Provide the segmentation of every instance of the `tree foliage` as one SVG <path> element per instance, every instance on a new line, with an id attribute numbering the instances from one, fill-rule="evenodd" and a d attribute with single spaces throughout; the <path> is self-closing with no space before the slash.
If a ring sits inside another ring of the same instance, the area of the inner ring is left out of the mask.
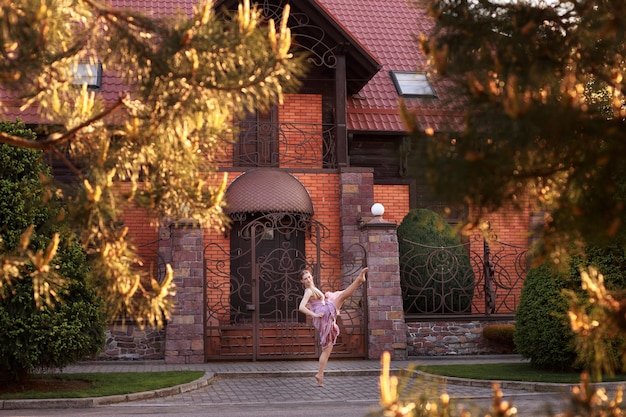
<path id="1" fill-rule="evenodd" d="M 464 201 L 481 210 L 476 217 L 511 202 L 525 201 L 529 198 L 537 204 L 536 209 L 545 213 L 541 240 L 543 252 L 553 263 L 567 268 L 569 254 L 583 252 L 585 247 L 610 245 L 626 225 L 625 195 L 626 161 L 625 50 L 626 18 L 624 1 L 529 1 L 507 2 L 485 0 L 427 1 L 435 25 L 432 32 L 421 36 L 420 44 L 432 63 L 433 76 L 439 77 L 453 92 L 458 118 L 446 129 L 435 133 L 431 126 L 420 126 L 406 109 L 404 115 L 422 157 L 421 166 L 436 190 L 453 204 Z M 617 324 L 626 322 L 624 302 L 613 297 L 592 306 L 614 315 Z M 590 316 L 580 315 L 573 319 L 582 328 L 591 326 L 593 332 L 603 333 L 606 327 L 584 322 Z"/>
<path id="2" fill-rule="evenodd" d="M 23 380 L 31 370 L 46 367 L 62 367 L 88 355 L 96 353 L 103 347 L 105 324 L 102 304 L 87 283 L 89 272 L 86 256 L 75 236 L 61 219 L 62 209 L 57 200 L 46 193 L 42 181 L 50 181 L 50 169 L 42 160 L 42 151 L 16 148 L 0 144 L 0 162 L 3 168 L 3 174 L 0 180 L 0 235 L 3 253 L 13 255 L 23 252 L 30 261 L 25 263 L 13 263 L 16 270 L 13 278 L 0 288 L 0 375 L 13 380 Z M 43 259 L 49 257 L 47 263 L 54 272 L 49 274 L 47 278 L 54 277 L 55 288 L 44 292 L 49 296 L 53 295 L 62 302 L 53 306 L 49 303 L 38 307 L 34 297 L 42 292 L 33 288 L 44 287 L 46 282 L 37 271 Z M 0 131 L 23 137 L 32 137 L 34 133 L 21 124 L 0 123 Z M 51 240 L 56 240 L 55 253 L 51 254 L 45 250 Z M 29 230 L 28 242 L 22 235 L 25 228 Z"/>
<path id="3" fill-rule="evenodd" d="M 302 71 L 302 59 L 291 54 L 291 35 L 287 25 L 288 6 L 280 22 L 266 21 L 258 9 L 245 0 L 236 13 L 215 14 L 212 1 L 201 1 L 190 16 L 182 11 L 167 17 L 148 16 L 131 10 L 119 10 L 97 0 L 17 0 L 0 4 L 0 107 L 35 111 L 52 129 L 37 140 L 1 132 L 0 142 L 16 147 L 40 149 L 63 160 L 79 180 L 77 187 L 60 188 L 49 182 L 50 192 L 60 196 L 68 205 L 67 215 L 89 255 L 98 292 L 106 300 L 109 317 L 125 316 L 158 326 L 171 310 L 172 278 L 171 269 L 163 282 L 142 274 L 133 267 L 141 262 L 119 221 L 121 207 L 128 202 L 143 207 L 156 222 L 191 218 L 203 227 L 225 228 L 226 219 L 221 210 L 225 179 L 216 177 L 215 152 L 227 144 L 233 118 L 252 108 L 264 108 L 282 99 L 284 93 L 296 87 Z M 118 93 L 90 91 L 85 84 L 76 86 L 76 66 L 86 62 L 101 63 L 104 73 L 116 75 L 107 79 Z M 14 264 L 24 260 L 0 254 L 3 266 L 0 285 L 13 278 Z M 43 260 L 37 272 L 51 289 L 55 287 Z"/>
<path id="4" fill-rule="evenodd" d="M 602 338 L 593 339 L 592 343 L 581 343 L 575 336 L 576 323 L 571 321 L 572 315 L 570 299 L 576 298 L 581 309 L 578 314 L 593 314 L 592 320 L 601 321 L 611 320 L 609 316 L 599 316 L 595 311 L 590 313 L 593 302 L 583 287 L 586 273 L 580 271 L 603 270 L 603 287 L 611 291 L 618 291 L 626 287 L 626 252 L 623 244 L 614 244 L 609 246 L 585 248 L 585 257 L 571 256 L 568 268 L 562 272 L 550 267 L 548 261 L 530 270 L 524 283 L 519 306 L 516 312 L 515 341 L 519 353 L 530 360 L 532 364 L 542 369 L 557 370 L 585 370 L 595 379 L 601 379 L 603 374 L 609 374 L 622 367 L 626 359 L 626 338 L 612 322 L 609 327 L 612 333 L 604 332 Z M 598 361 L 599 356 L 605 358 L 608 366 L 602 367 L 602 361 Z"/>
<path id="5" fill-rule="evenodd" d="M 624 161 L 626 107 L 623 98 L 626 88 L 624 50 L 624 15 L 617 6 L 623 2 L 570 1 L 544 2 L 503 2 L 480 0 L 476 1 L 430 1 L 430 10 L 436 25 L 433 32 L 421 40 L 424 51 L 429 54 L 435 73 L 453 84 L 460 95 L 454 97 L 463 120 L 459 125 L 450 126 L 447 134 L 428 136 L 428 126 L 415 126 L 416 141 L 428 155 L 427 173 L 440 192 L 463 202 L 468 201 L 476 208 L 494 209 L 506 202 L 530 195 L 537 198 L 541 208 L 549 213 L 544 226 L 546 249 L 554 249 L 563 242 L 611 239 L 626 224 L 623 200 L 626 165 Z"/>

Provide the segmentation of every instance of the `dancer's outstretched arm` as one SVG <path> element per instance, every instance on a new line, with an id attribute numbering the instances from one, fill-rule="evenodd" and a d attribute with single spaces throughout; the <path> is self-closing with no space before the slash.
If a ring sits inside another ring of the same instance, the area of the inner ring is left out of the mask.
<path id="1" fill-rule="evenodd" d="M 303 313 L 312 317 L 319 317 L 317 318 L 324 316 L 320 313 L 316 313 L 307 308 L 307 305 L 311 296 L 312 296 L 312 290 L 308 288 L 306 288 L 303 297 L 299 305 L 299 311 Z"/>

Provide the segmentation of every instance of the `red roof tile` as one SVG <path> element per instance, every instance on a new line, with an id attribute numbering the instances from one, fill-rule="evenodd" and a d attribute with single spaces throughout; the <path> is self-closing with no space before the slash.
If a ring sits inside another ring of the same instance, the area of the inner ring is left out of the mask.
<path id="1" fill-rule="evenodd" d="M 198 2 L 191 0 L 109 0 L 107 3 L 116 8 L 130 10 L 139 11 L 144 14 L 156 17 L 164 17 L 171 16 L 173 11 L 179 10 L 189 14 L 193 12 L 193 6 Z"/>
<path id="2" fill-rule="evenodd" d="M 390 70 L 419 71 L 428 71 L 426 57 L 420 52 L 415 36 L 429 31 L 431 21 L 424 10 L 418 10 L 408 4 L 407 0 L 308 0 L 314 2 L 336 20 L 340 26 L 382 65 L 382 69 L 363 87 L 359 93 L 348 100 L 348 129 L 354 131 L 372 131 L 401 132 L 405 131 L 398 110 L 398 95 L 389 74 Z M 408 107 L 417 110 L 416 115 L 421 126 L 441 130 L 443 119 L 451 114 L 444 104 L 448 99 L 442 85 L 434 83 L 435 92 L 439 95 L 436 99 L 424 99 L 414 98 L 406 100 Z M 158 17 L 170 16 L 173 10 L 183 10 L 187 13 L 191 13 L 196 0 L 108 0 L 113 7 L 140 11 Z M 119 92 L 127 90 L 119 78 L 104 75 L 101 91 L 107 101 L 115 100 Z M 20 113 L 27 123 L 36 119 L 36 115 L 32 110 L 26 114 Z M 10 109 L 8 116 L 13 118 L 18 109 Z"/>
<path id="3" fill-rule="evenodd" d="M 348 113 L 349 129 L 359 131 L 394 131 L 401 132 L 405 130 L 398 112 L 398 94 L 389 74 L 391 70 L 428 72 L 427 58 L 420 51 L 416 38 L 420 33 L 427 33 L 433 23 L 424 10 L 418 10 L 409 4 L 407 0 L 315 0 L 323 6 L 379 61 L 384 66 L 359 93 L 348 100 Z M 438 95 L 438 99 L 422 99 L 414 98 L 406 100 L 407 107 L 419 109 L 417 117 L 422 126 L 440 130 L 444 117 L 444 103 L 447 99 L 443 86 L 435 83 L 434 88 Z"/>

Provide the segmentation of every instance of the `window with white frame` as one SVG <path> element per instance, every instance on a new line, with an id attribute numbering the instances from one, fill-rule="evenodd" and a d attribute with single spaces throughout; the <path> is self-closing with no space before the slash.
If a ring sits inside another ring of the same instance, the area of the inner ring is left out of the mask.
<path id="1" fill-rule="evenodd" d="M 390 75 L 393 81 L 399 95 L 405 97 L 436 97 L 435 91 L 428 78 L 426 73 L 403 71 L 390 71 Z"/>
<path id="2" fill-rule="evenodd" d="M 88 89 L 100 89 L 101 85 L 102 73 L 102 64 L 99 62 L 82 62 L 77 64 L 73 68 L 73 75 L 74 77 L 73 84 L 80 85 L 87 84 Z"/>

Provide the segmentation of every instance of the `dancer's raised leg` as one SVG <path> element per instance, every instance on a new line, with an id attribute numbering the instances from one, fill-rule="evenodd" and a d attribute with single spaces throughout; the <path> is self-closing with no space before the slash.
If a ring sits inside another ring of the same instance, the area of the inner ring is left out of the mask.
<path id="1" fill-rule="evenodd" d="M 365 267 L 360 271 L 359 275 L 345 290 L 338 292 L 336 297 L 334 301 L 336 306 L 338 310 L 341 309 L 342 305 L 348 298 L 352 296 L 358 287 L 366 281 L 366 274 L 369 268 Z"/>

